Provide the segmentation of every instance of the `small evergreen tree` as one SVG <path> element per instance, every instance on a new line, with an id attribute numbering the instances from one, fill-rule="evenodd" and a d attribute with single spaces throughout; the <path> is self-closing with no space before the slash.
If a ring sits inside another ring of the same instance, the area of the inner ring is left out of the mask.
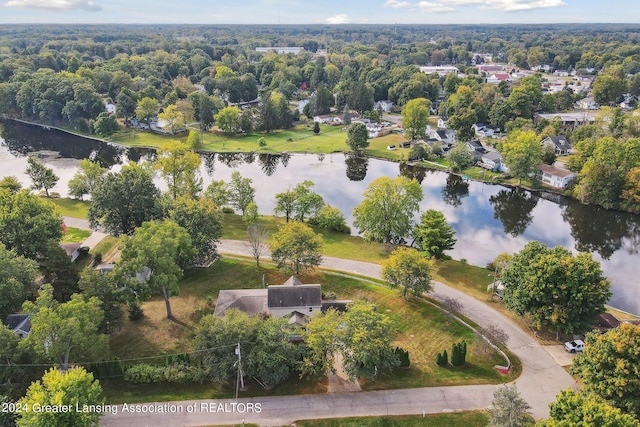
<path id="1" fill-rule="evenodd" d="M 320 132 L 320 127 L 318 122 L 314 122 L 314 125 L 313 130 L 314 134 L 319 134 Z"/>

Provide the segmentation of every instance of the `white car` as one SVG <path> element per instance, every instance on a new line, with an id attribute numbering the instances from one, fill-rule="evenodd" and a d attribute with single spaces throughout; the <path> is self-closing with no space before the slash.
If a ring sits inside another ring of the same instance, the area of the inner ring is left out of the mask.
<path id="1" fill-rule="evenodd" d="M 565 351 L 572 353 L 581 352 L 584 350 L 585 345 L 583 341 L 581 340 L 573 340 L 575 341 L 565 342 L 564 347 Z"/>

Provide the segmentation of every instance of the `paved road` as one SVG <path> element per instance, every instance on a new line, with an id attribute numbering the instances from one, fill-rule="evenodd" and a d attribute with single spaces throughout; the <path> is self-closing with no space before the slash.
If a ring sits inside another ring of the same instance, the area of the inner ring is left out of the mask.
<path id="1" fill-rule="evenodd" d="M 118 415 L 108 414 L 101 419 L 100 426 L 192 426 L 229 423 L 256 422 L 263 426 L 288 424 L 298 419 L 376 415 L 392 415 L 436 413 L 480 409 L 490 406 L 496 385 L 476 385 L 470 386 L 435 387 L 415 389 L 320 395 L 287 396 L 244 399 L 239 399 L 237 403 L 260 403 L 261 411 L 245 412 L 231 411 L 234 400 L 206 400 L 171 403 L 176 406 L 176 412 L 167 414 L 153 414 L 122 412 L 123 406 L 118 406 Z M 523 365 L 523 371 L 516 383 L 521 395 L 530 405 L 533 416 L 537 419 L 546 418 L 549 413 L 548 404 L 553 401 L 559 391 L 576 385 L 572 377 L 529 335 L 504 316 L 484 303 L 444 284 L 435 282 L 432 297 L 439 298 L 446 295 L 457 299 L 463 304 L 463 314 L 481 326 L 486 326 L 491 323 L 499 324 L 509 335 L 508 348 L 519 357 Z M 321 267 L 376 278 L 381 278 L 380 265 L 329 257 L 324 257 Z M 219 252 L 234 255 L 249 255 L 246 243 L 241 241 L 223 240 L 219 246 Z M 227 404 L 227 412 L 212 412 L 204 410 L 213 402 Z M 150 403 L 145 408 L 152 408 L 154 404 Z"/>

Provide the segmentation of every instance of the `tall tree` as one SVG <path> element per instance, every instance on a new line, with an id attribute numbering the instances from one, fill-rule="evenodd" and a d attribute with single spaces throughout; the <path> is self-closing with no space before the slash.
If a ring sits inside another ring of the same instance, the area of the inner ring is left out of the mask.
<path id="1" fill-rule="evenodd" d="M 307 345 L 308 351 L 301 363 L 301 371 L 304 376 L 310 378 L 319 378 L 331 372 L 334 372 L 334 365 L 335 357 L 341 347 L 341 344 L 338 336 L 340 327 L 342 320 L 338 312 L 334 309 L 331 309 L 326 312 L 312 318 L 305 328 L 304 333 L 305 344 Z"/>
<path id="2" fill-rule="evenodd" d="M 406 298 L 409 290 L 418 295 L 432 290 L 431 277 L 433 267 L 433 263 L 413 248 L 400 247 L 393 251 L 389 258 L 382 263 L 382 277 L 394 287 L 402 287 L 402 295 Z"/>
<path id="3" fill-rule="evenodd" d="M 405 130 L 405 137 L 409 140 L 413 141 L 423 139 L 426 137 L 426 127 L 428 123 L 429 115 L 429 110 L 432 102 L 424 98 L 417 98 L 407 102 L 402 111 L 402 125 Z"/>
<path id="4" fill-rule="evenodd" d="M 314 233 L 312 229 L 303 223 L 293 222 L 280 227 L 280 229 L 272 235 L 272 240 L 270 247 L 272 258 L 277 264 L 278 268 L 284 269 L 286 271 L 298 274 L 302 271 L 315 268 L 319 265 L 322 259 L 321 253 L 322 237 Z"/>
<path id="5" fill-rule="evenodd" d="M 589 333 L 586 338 L 586 349 L 574 359 L 574 364 L 571 369 L 572 373 L 582 378 L 585 392 L 593 394 L 623 411 L 632 414 L 636 419 L 640 419 L 640 401 L 636 398 L 640 393 L 640 334 L 640 327 L 623 323 L 619 326 L 603 334 Z"/>
<path id="6" fill-rule="evenodd" d="M 199 177 L 198 170 L 201 160 L 199 155 L 193 151 L 185 144 L 179 141 L 170 141 L 163 144 L 158 151 L 158 156 L 154 164 L 155 169 L 159 171 L 161 175 L 167 182 L 171 196 L 175 201 L 179 196 L 184 196 L 194 198 L 202 191 L 202 179 Z"/>
<path id="7" fill-rule="evenodd" d="M 502 143 L 502 154 L 511 175 L 519 179 L 519 183 L 531 176 L 542 162 L 542 158 L 544 154 L 544 150 L 534 131 L 516 131 L 510 133 L 506 140 Z"/>
<path id="8" fill-rule="evenodd" d="M 43 375 L 42 379 L 31 384 L 25 396 L 18 402 L 21 407 L 34 408 L 54 408 L 71 407 L 71 411 L 53 410 L 32 410 L 20 412 L 17 427 L 41 427 L 58 426 L 91 427 L 97 425 L 101 415 L 100 411 L 82 411 L 83 406 L 99 407 L 106 402 L 102 394 L 102 389 L 97 380 L 82 367 L 75 367 L 67 371 L 63 371 L 53 367 Z"/>
<path id="9" fill-rule="evenodd" d="M 233 207 L 242 211 L 243 216 L 249 203 L 254 202 L 255 193 L 255 189 L 252 185 L 252 180 L 249 178 L 242 178 L 239 171 L 234 171 L 231 176 L 231 180 L 228 187 L 230 201 Z"/>
<path id="10" fill-rule="evenodd" d="M 260 258 L 268 254 L 268 248 L 267 244 L 269 237 L 268 231 L 261 224 L 251 224 L 247 229 L 247 245 L 251 255 L 255 259 L 257 268 L 260 268 Z"/>
<path id="11" fill-rule="evenodd" d="M 296 205 L 297 197 L 295 190 L 289 189 L 275 195 L 276 201 L 276 205 L 273 211 L 277 214 L 284 214 L 288 224 L 290 218 L 294 213 Z"/>
<path id="12" fill-rule="evenodd" d="M 347 133 L 347 138 L 346 143 L 352 151 L 359 151 L 363 150 L 369 146 L 368 136 L 368 132 L 366 126 L 362 123 L 358 122 L 353 124 L 349 126 Z"/>
<path id="13" fill-rule="evenodd" d="M 449 162 L 450 166 L 453 171 L 461 171 L 466 168 L 472 165 L 474 161 L 474 156 L 472 152 L 468 149 L 465 143 L 458 142 L 451 148 L 447 154 L 447 158 Z"/>
<path id="14" fill-rule="evenodd" d="M 564 390 L 557 397 L 556 401 L 550 404 L 550 417 L 539 425 L 545 427 L 559 427 L 566 426 L 587 427 L 591 426 L 614 427 L 624 427 L 640 425 L 640 421 L 632 415 L 612 405 L 607 401 L 592 393 L 577 392 L 572 390 Z"/>
<path id="15" fill-rule="evenodd" d="M 0 265 L 2 265 L 2 269 L 0 269 L 0 294 L 2 297 L 0 300 L 0 319 L 5 319 L 7 315 L 11 314 L 19 310 L 25 300 L 31 295 L 34 290 L 36 277 L 38 273 L 37 264 L 33 261 L 16 254 L 15 251 L 7 250 L 4 245 L 0 242 Z"/>
<path id="16" fill-rule="evenodd" d="M 59 177 L 55 175 L 52 169 L 45 166 L 34 157 L 29 156 L 28 161 L 28 166 L 25 173 L 30 177 L 33 183 L 30 189 L 39 190 L 44 189 L 47 197 L 50 197 L 48 190 L 55 186 L 59 178 Z"/>
<path id="17" fill-rule="evenodd" d="M 15 250 L 16 254 L 32 259 L 37 259 L 40 254 L 45 253 L 47 248 L 52 242 L 57 244 L 62 239 L 62 218 L 53 204 L 24 190 L 14 194 L 6 190 L 0 190 L 0 241 L 10 250 Z"/>
<path id="18" fill-rule="evenodd" d="M 370 183 L 364 194 L 364 199 L 354 210 L 354 224 L 364 235 L 365 240 L 389 243 L 402 241 L 408 236 L 412 226 L 412 218 L 419 208 L 419 203 L 423 197 L 422 189 L 416 181 L 400 176 L 393 179 L 388 177 L 380 177 Z"/>
<path id="19" fill-rule="evenodd" d="M 78 170 L 71 180 L 69 180 L 68 185 L 70 195 L 77 198 L 82 199 L 85 194 L 91 194 L 94 189 L 106 173 L 106 169 L 101 166 L 98 162 L 94 162 L 88 159 L 83 159 L 80 164 Z"/>
<path id="20" fill-rule="evenodd" d="M 177 199 L 170 210 L 169 218 L 188 232 L 191 239 L 192 245 L 196 252 L 195 256 L 189 262 L 196 265 L 207 265 L 215 260 L 218 256 L 216 245 L 219 241 L 222 235 L 222 225 L 219 211 L 211 199 L 204 197 L 197 200 L 185 197 Z"/>
<path id="21" fill-rule="evenodd" d="M 91 298 L 87 301 L 79 294 L 74 294 L 69 302 L 60 303 L 53 298 L 53 287 L 47 284 L 42 286 L 35 303 L 28 301 L 24 303 L 23 310 L 31 314 L 31 332 L 25 339 L 21 341 L 20 345 L 32 349 L 46 361 L 59 364 L 63 370 L 69 369 L 70 360 L 76 362 L 91 360 L 97 360 L 107 354 L 108 348 L 108 339 L 98 331 L 104 315 L 100 307 L 100 301 L 96 298 Z"/>
<path id="22" fill-rule="evenodd" d="M 122 259 L 118 266 L 123 274 L 129 277 L 134 277 L 147 268 L 151 271 L 148 279 L 144 281 L 131 281 L 139 298 L 147 298 L 153 293 L 161 293 L 164 300 L 168 319 L 174 319 L 171 309 L 170 296 L 178 293 L 178 283 L 184 274 L 182 268 L 196 253 L 194 249 L 188 232 L 171 220 L 163 221 L 150 221 L 137 228 L 133 236 L 128 239 L 122 252 Z"/>
<path id="23" fill-rule="evenodd" d="M 110 334 L 119 330 L 122 328 L 124 318 L 123 305 L 126 301 L 128 296 L 122 289 L 123 284 L 117 274 L 102 274 L 97 270 L 89 267 L 84 270 L 78 285 L 86 302 L 95 297 L 101 302 L 100 307 L 104 314 L 103 320 L 98 329 L 99 333 Z"/>
<path id="24" fill-rule="evenodd" d="M 175 104 L 171 104 L 164 108 L 163 112 L 158 114 L 158 118 L 167 122 L 167 126 L 171 135 L 174 135 L 176 131 L 182 129 L 185 124 L 185 120 L 184 115 L 180 112 Z"/>
<path id="25" fill-rule="evenodd" d="M 316 184 L 308 179 L 296 185 L 294 189 L 295 197 L 294 212 L 297 220 L 302 222 L 306 217 L 315 216 L 324 205 L 324 199 L 317 193 L 310 190 Z"/>
<path id="26" fill-rule="evenodd" d="M 159 204 L 160 193 L 153 181 L 153 175 L 149 169 L 131 162 L 123 167 L 119 173 L 108 172 L 104 178 L 95 188 L 92 195 L 92 203 L 88 213 L 88 218 L 92 228 L 102 227 L 108 232 L 117 236 L 123 234 L 132 234 L 136 227 L 141 226 L 143 222 L 162 217 L 162 213 Z"/>
<path id="27" fill-rule="evenodd" d="M 430 209 L 422 214 L 420 223 L 417 224 L 414 230 L 415 241 L 419 248 L 430 256 L 439 259 L 444 258 L 444 251 L 452 249 L 456 243 L 455 234 L 452 228 L 447 222 L 444 214 L 438 211 Z"/>
<path id="28" fill-rule="evenodd" d="M 135 110 L 135 114 L 138 120 L 145 122 L 148 125 L 150 125 L 150 119 L 155 116 L 158 109 L 158 100 L 148 97 L 144 97 L 138 101 L 137 106 Z"/>
<path id="29" fill-rule="evenodd" d="M 529 413 L 530 406 L 520 395 L 515 385 L 511 386 L 505 385 L 494 391 L 494 399 L 492 402 L 492 406 L 489 410 L 489 415 L 491 422 L 490 426 L 501 427 L 518 427 L 533 426 L 534 422 L 533 418 Z"/>
<path id="30" fill-rule="evenodd" d="M 556 330 L 559 338 L 559 333 L 572 334 L 585 332 L 592 327 L 598 314 L 604 312 L 604 306 L 610 297 L 609 283 L 602 275 L 600 264 L 587 253 L 580 253 L 574 257 L 567 249 L 560 247 L 549 249 L 542 243 L 535 241 L 527 244 L 523 250 L 513 256 L 510 264 L 502 271 L 502 281 L 505 286 L 504 293 L 504 300 L 508 308 L 520 315 L 527 315 L 534 325 L 539 328 L 548 327 Z"/>
<path id="31" fill-rule="evenodd" d="M 218 112 L 215 116 L 215 121 L 217 124 L 218 128 L 227 134 L 234 134 L 240 131 L 240 126 L 239 122 L 241 111 L 237 106 L 227 106 Z"/>

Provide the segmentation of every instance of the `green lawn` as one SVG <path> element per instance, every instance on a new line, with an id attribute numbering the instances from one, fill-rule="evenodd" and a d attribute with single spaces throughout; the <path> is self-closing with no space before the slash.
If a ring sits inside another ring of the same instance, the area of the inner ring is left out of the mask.
<path id="1" fill-rule="evenodd" d="M 370 301 L 392 318 L 399 331 L 396 344 L 410 351 L 412 367 L 368 382 L 362 381 L 363 389 L 368 390 L 446 385 L 500 383 L 514 379 L 519 371 L 508 377 L 503 377 L 492 368 L 503 361 L 495 354 L 486 355 L 475 346 L 473 333 L 421 299 L 404 300 L 399 292 L 369 281 L 319 271 L 312 274 L 299 276 L 304 283 L 322 283 L 324 292 L 334 292 L 341 298 Z M 288 276 L 268 265 L 258 270 L 253 263 L 224 257 L 209 268 L 188 270 L 180 284 L 180 295 L 171 298 L 172 309 L 177 321 L 167 321 L 163 299 L 156 298 L 143 304 L 145 318 L 136 322 L 126 320 L 123 330 L 111 336 L 111 347 L 113 355 L 123 359 L 161 355 L 189 351 L 192 328 L 202 316 L 213 312 L 219 289 L 260 288 L 263 278 L 267 284 L 282 284 Z M 175 399 L 195 398 L 190 390 L 186 396 L 180 389 L 174 390 L 172 384 L 140 388 L 117 380 L 107 393 L 110 401 L 121 401 L 138 396 L 139 401 L 165 399 L 168 395 Z M 444 368 L 435 366 L 435 354 L 445 349 L 450 350 L 451 344 L 463 340 L 468 343 L 468 362 L 464 367 Z M 269 392 L 272 394 L 293 394 L 325 392 L 326 383 L 310 383 L 294 378 Z M 201 398 L 230 397 L 230 389 L 211 386 L 199 389 Z M 260 388 L 254 385 L 244 396 L 267 394 Z M 123 395 L 123 390 L 131 390 Z"/>
<path id="2" fill-rule="evenodd" d="M 452 426 L 461 427 L 485 427 L 489 422 L 489 418 L 487 413 L 483 411 L 469 411 L 465 412 L 444 414 L 427 414 L 425 417 L 421 416 L 396 416 L 374 417 L 359 417 L 295 421 L 296 426 L 301 427 L 411 427 L 415 426 L 448 427 Z"/>
<path id="3" fill-rule="evenodd" d="M 64 198 L 50 198 L 42 197 L 45 199 L 55 204 L 57 207 L 61 215 L 66 216 L 77 218 L 86 219 L 88 215 L 88 210 L 91 204 L 89 201 L 81 201 L 76 199 Z"/>
<path id="4" fill-rule="evenodd" d="M 63 235 L 61 243 L 79 243 L 85 240 L 91 235 L 91 231 L 72 227 L 66 227 L 66 231 Z"/>

